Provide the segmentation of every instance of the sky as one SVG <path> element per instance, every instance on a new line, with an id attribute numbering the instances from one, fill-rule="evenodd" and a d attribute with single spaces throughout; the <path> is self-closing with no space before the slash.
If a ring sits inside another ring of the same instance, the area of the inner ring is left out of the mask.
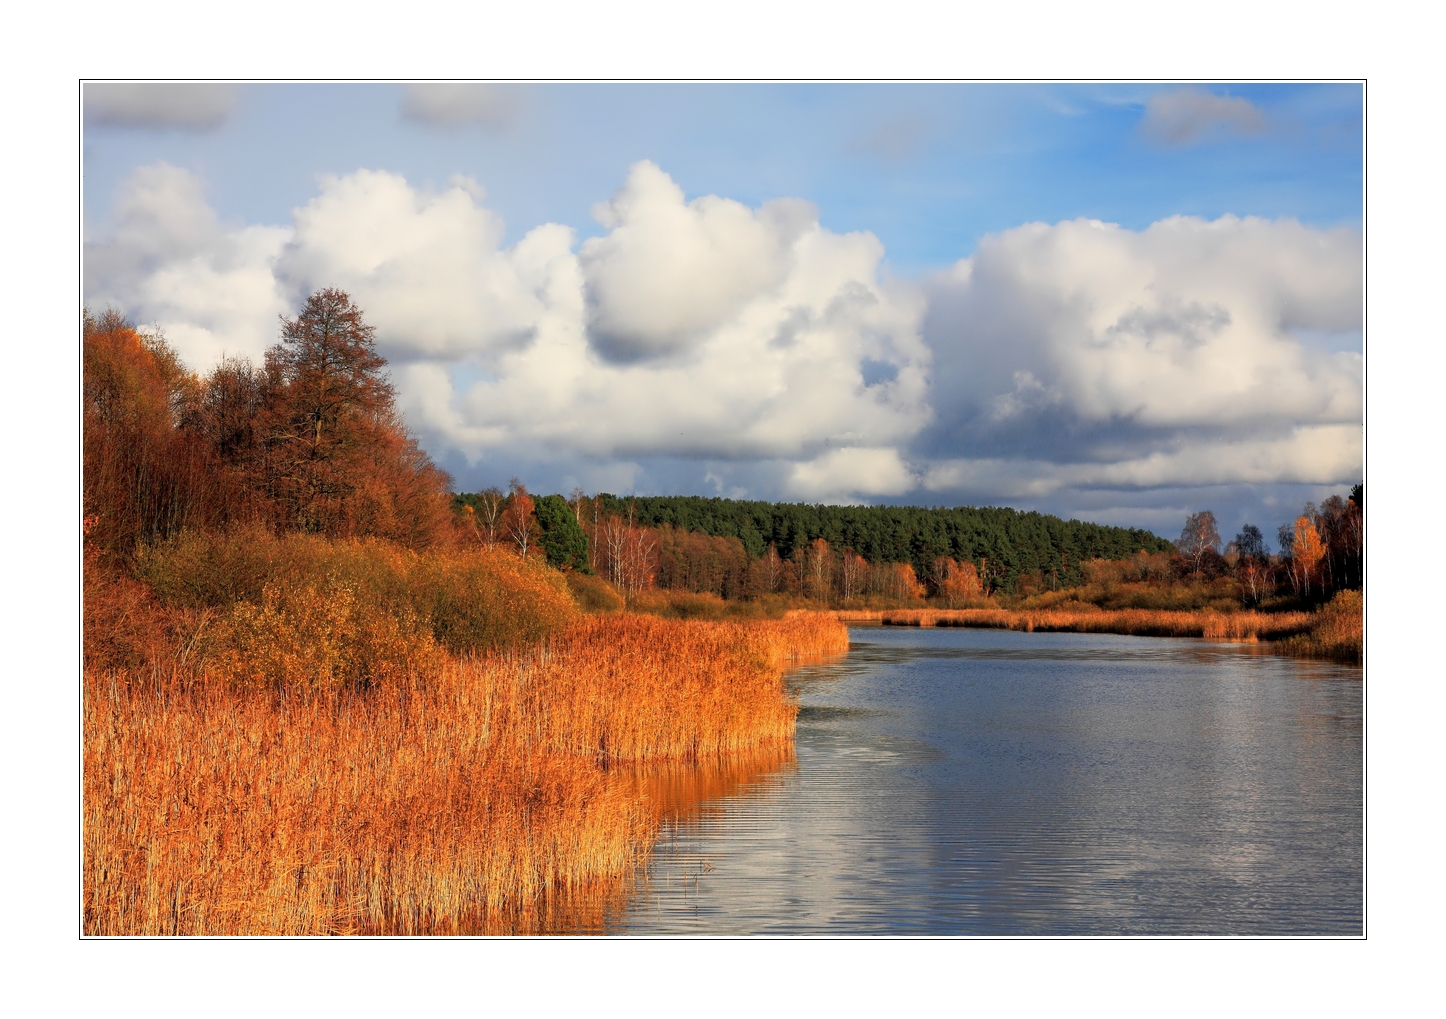
<path id="1" fill-rule="evenodd" d="M 199 372 L 228 355 L 259 359 L 312 289 L 346 288 L 375 327 L 409 425 L 462 491 L 522 478 L 534 491 L 690 494 L 812 502 L 1005 505 L 1177 535 L 1189 512 L 1213 509 L 1227 538 L 1248 521 L 1267 531 L 1363 476 L 1363 91 L 1359 85 L 706 85 L 450 84 L 84 85 L 84 299 L 160 331 Z"/>

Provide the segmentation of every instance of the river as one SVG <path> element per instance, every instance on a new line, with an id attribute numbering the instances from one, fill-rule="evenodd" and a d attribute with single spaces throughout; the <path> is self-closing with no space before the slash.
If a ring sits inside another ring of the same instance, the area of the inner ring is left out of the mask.
<path id="1" fill-rule="evenodd" d="M 795 761 L 754 776 L 737 791 L 672 823 L 628 907 L 607 925 L 612 934 L 971 935 L 1357 935 L 1363 934 L 1363 681 L 1359 667 L 1283 659 L 1249 646 L 1113 635 L 855 626 L 845 660 L 798 670 L 788 680 L 800 699 Z"/>

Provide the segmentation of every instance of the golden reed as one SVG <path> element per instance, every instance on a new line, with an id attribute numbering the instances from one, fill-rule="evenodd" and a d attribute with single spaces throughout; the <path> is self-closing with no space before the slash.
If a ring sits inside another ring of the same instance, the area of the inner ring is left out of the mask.
<path id="1" fill-rule="evenodd" d="M 800 657 L 847 650 L 847 627 L 820 613 L 744 625 L 615 615 L 583 619 L 530 652 L 447 659 L 438 668 L 367 690 L 254 688 L 195 675 L 89 670 L 84 683 L 84 929 L 87 934 L 450 934 L 597 930 L 623 903 L 665 817 L 791 758 L 796 706 L 783 690 L 782 671 Z"/>
<path id="2" fill-rule="evenodd" d="M 1000 608 L 945 610 L 924 609 L 874 612 L 836 612 L 842 621 L 879 621 L 886 625 L 944 627 L 950 626 L 1022 630 L 1029 632 L 1093 632 L 1146 636 L 1201 637 L 1212 640 L 1254 642 L 1260 640 L 1277 640 L 1309 630 L 1315 616 L 1305 612 L 1263 613 L 1248 611 L 1225 613 L 1208 610 L 1180 611 L 1137 609 L 1108 610 L 1091 607 L 1076 609 L 1017 610 Z"/>

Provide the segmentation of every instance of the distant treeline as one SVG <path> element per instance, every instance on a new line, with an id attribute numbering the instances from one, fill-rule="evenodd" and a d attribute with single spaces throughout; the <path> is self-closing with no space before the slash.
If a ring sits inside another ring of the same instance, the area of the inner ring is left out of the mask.
<path id="1" fill-rule="evenodd" d="M 1010 591 L 1019 576 L 1035 572 L 1064 586 L 1082 582 L 1081 564 L 1093 559 L 1124 559 L 1142 550 L 1153 553 L 1172 550 L 1174 544 L 1146 530 L 1113 527 L 1004 508 L 940 508 L 790 504 L 684 496 L 619 497 L 604 492 L 597 497 L 603 516 L 616 515 L 645 527 L 663 527 L 739 539 L 750 557 L 763 558 L 771 544 L 785 560 L 820 537 L 836 550 L 849 549 L 871 563 L 910 563 L 918 577 L 926 577 L 940 557 L 984 565 L 994 585 Z"/>

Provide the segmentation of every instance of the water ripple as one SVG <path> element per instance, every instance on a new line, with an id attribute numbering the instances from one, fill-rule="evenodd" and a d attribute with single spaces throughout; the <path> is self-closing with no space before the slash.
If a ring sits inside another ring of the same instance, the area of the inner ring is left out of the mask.
<path id="1" fill-rule="evenodd" d="M 610 929 L 622 934 L 1361 934 L 1363 919 L 1362 687 L 1359 669 L 1255 655 L 1230 645 L 1096 635 L 900 628 L 864 631 L 842 663 L 798 671 L 791 681 L 801 700 L 796 762 L 683 819 L 661 843 L 631 908 Z"/>

